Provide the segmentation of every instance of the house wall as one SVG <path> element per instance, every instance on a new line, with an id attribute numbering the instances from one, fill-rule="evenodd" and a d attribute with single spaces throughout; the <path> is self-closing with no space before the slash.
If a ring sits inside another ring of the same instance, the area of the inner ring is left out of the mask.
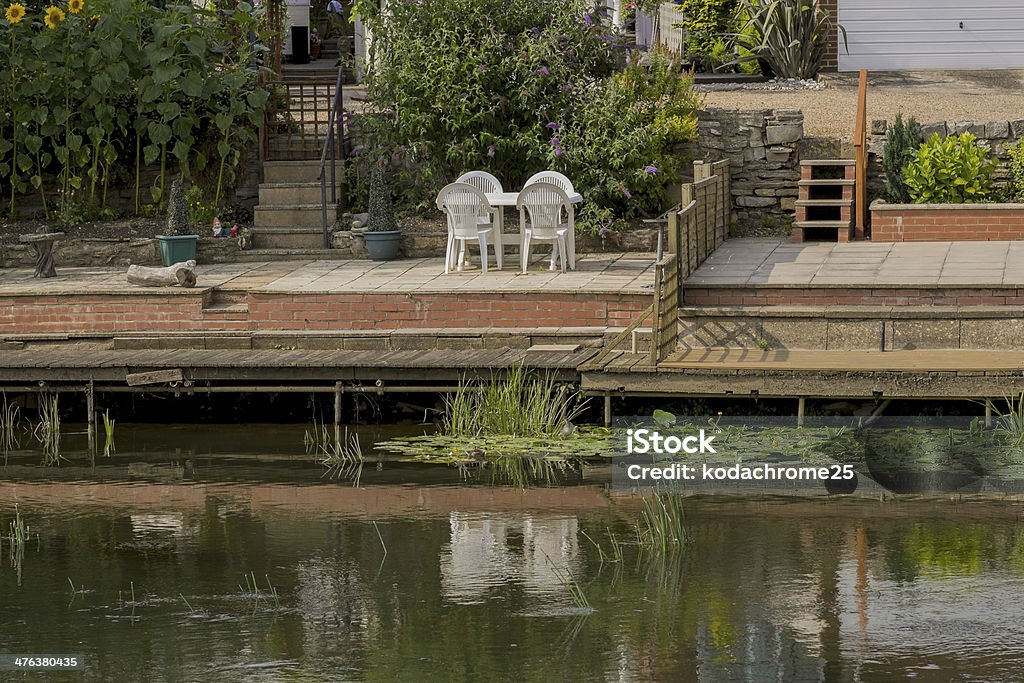
<path id="1" fill-rule="evenodd" d="M 822 64 L 821 71 L 826 72 L 836 72 L 838 69 L 838 54 L 839 46 L 842 41 L 837 25 L 829 41 Z M 828 12 L 834 25 L 838 23 L 838 0 L 818 0 L 818 3 L 821 8 Z"/>

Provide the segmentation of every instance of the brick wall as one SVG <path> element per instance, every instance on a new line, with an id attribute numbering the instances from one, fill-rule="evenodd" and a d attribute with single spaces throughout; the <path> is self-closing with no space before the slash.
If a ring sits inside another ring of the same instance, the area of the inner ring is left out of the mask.
<path id="1" fill-rule="evenodd" d="M 1004 240 L 1024 240 L 1024 204 L 949 205 L 933 205 L 926 207 L 915 205 L 897 205 L 877 203 L 872 205 L 871 218 L 872 241 L 879 242 L 964 240 L 971 241 Z"/>
<path id="2" fill-rule="evenodd" d="M 114 333 L 155 331 L 342 330 L 472 327 L 536 328 L 541 327 L 625 327 L 650 305 L 651 294 L 554 293 L 532 292 L 496 294 L 481 293 L 408 295 L 399 293 L 383 294 L 248 294 L 248 312 L 225 313 L 203 308 L 208 296 L 201 291 L 194 294 L 136 295 L 41 295 L 0 297 L 0 334 L 67 333 L 104 335 Z"/>
<path id="3" fill-rule="evenodd" d="M 830 36 L 821 68 L 822 72 L 834 72 L 838 70 L 838 56 L 842 38 L 838 28 L 839 17 L 838 10 L 838 0 L 818 0 L 818 3 L 821 8 L 828 12 L 834 27 L 830 32 Z"/>

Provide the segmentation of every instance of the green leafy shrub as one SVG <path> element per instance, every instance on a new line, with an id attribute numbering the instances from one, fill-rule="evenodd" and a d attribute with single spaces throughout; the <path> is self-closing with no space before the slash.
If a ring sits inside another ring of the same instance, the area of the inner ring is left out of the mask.
<path id="1" fill-rule="evenodd" d="M 663 205 L 667 183 L 676 181 L 687 158 L 676 146 L 697 138 L 696 113 L 702 103 L 701 96 L 692 89 L 692 76 L 681 72 L 669 53 L 651 50 L 649 67 L 633 63 L 609 79 L 580 92 L 573 120 L 551 136 L 559 142 L 549 150 L 549 166 L 568 175 L 585 199 L 576 224 L 585 232 L 598 232 L 620 226 L 615 220 L 658 211 Z"/>
<path id="2" fill-rule="evenodd" d="M 372 165 L 369 194 L 368 220 L 365 230 L 371 232 L 380 232 L 396 230 L 396 225 L 390 188 L 383 163 L 379 162 Z"/>
<path id="3" fill-rule="evenodd" d="M 771 67 L 776 76 L 784 78 L 809 79 L 818 75 L 832 32 L 836 27 L 829 13 L 814 0 L 742 0 L 739 10 L 742 24 L 733 37 L 738 45 L 750 53 L 742 59 L 748 61 L 758 58 L 764 59 Z M 845 40 L 845 31 L 840 24 L 839 29 Z"/>
<path id="4" fill-rule="evenodd" d="M 988 150 L 977 145 L 975 136 L 970 133 L 949 136 L 943 139 L 936 132 L 917 151 L 913 152 L 911 161 L 904 168 L 903 177 L 913 203 L 968 203 L 985 201 L 989 196 L 997 163 L 989 157 Z"/>
<path id="5" fill-rule="evenodd" d="M 732 18 L 736 8 L 737 0 L 683 0 L 680 4 L 682 12 L 687 16 L 682 23 L 686 30 L 686 48 L 688 53 L 703 56 L 713 55 L 717 41 L 729 30 Z"/>
<path id="6" fill-rule="evenodd" d="M 902 114 L 898 114 L 893 124 L 887 128 L 883 151 L 882 163 L 886 176 L 886 195 L 890 202 L 903 204 L 911 202 L 910 193 L 903 179 L 904 168 L 911 160 L 915 151 L 920 147 L 922 140 L 919 126 L 913 116 L 904 122 Z"/>
<path id="7" fill-rule="evenodd" d="M 180 236 L 189 234 L 189 209 L 181 179 L 175 179 L 172 183 L 168 206 L 168 214 L 165 232 L 166 236 Z"/>
<path id="8" fill-rule="evenodd" d="M 1024 202 L 1024 141 L 1018 141 L 1018 143 L 1007 150 L 1008 156 L 1008 160 L 1007 164 L 1009 175 L 1008 181 L 1006 187 L 1006 197 L 1009 201 L 1020 202 Z"/>
<path id="9" fill-rule="evenodd" d="M 87 0 L 85 8 L 76 0 L 60 21 L 51 20 L 52 27 L 43 28 L 43 14 L 33 9 L 18 22 L 0 21 L 0 183 L 13 213 L 16 193 L 38 192 L 45 209 L 51 197 L 72 198 L 74 189 L 88 204 L 104 208 L 110 183 L 127 181 L 134 168 L 137 212 L 141 193 L 141 168 L 145 165 L 159 166 L 159 174 L 150 196 L 155 201 L 164 201 L 166 176 L 181 172 L 187 179 L 204 172 L 213 189 L 214 201 L 219 201 L 245 148 L 255 142 L 267 93 L 259 87 L 256 65 L 266 50 L 260 39 L 264 11 L 245 2 L 201 9 L 189 3 L 158 5 L 141 0 Z"/>
<path id="10" fill-rule="evenodd" d="M 379 47 L 368 78 L 369 99 L 376 110 L 357 121 L 367 146 L 350 159 L 363 179 L 379 157 L 388 160 L 396 204 L 403 209 L 431 207 L 438 190 L 466 170 L 488 170 L 510 188 L 520 187 L 531 174 L 550 167 L 565 172 L 585 198 L 582 216 L 606 215 L 613 210 L 623 216 L 659 210 L 666 183 L 673 180 L 680 160 L 666 157 L 668 145 L 696 137 L 695 102 L 691 81 L 663 56 L 648 72 L 639 66 L 627 68 L 626 75 L 613 77 L 625 64 L 622 39 L 603 23 L 602 11 L 581 0 L 413 0 L 389 4 L 389 12 L 370 21 Z M 365 196 L 365 179 L 354 194 Z M 584 220 L 583 225 L 598 229 L 597 222 Z"/>

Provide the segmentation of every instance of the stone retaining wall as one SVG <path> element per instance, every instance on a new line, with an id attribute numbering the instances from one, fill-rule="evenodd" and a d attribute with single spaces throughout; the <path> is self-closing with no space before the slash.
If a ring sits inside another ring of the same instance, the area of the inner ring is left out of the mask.
<path id="1" fill-rule="evenodd" d="M 799 109 L 749 110 L 705 109 L 698 114 L 699 139 L 695 144 L 694 157 L 699 160 L 713 161 L 729 159 L 732 178 L 731 187 L 735 221 L 741 233 L 763 227 L 780 227 L 791 223 L 798 191 L 797 182 L 800 177 L 800 161 L 804 159 L 835 158 L 840 155 L 842 145 L 838 139 L 804 137 L 804 115 Z"/>
<path id="2" fill-rule="evenodd" d="M 159 266 L 161 262 L 157 240 L 151 238 L 129 239 L 78 238 L 57 241 L 54 246 L 54 261 L 59 273 L 61 267 L 119 266 L 140 265 Z M 199 238 L 197 250 L 197 260 L 201 263 L 230 261 L 240 253 L 236 240 L 228 238 Z M 21 244 L 0 245 L 0 267 L 35 267 L 35 258 L 30 246 Z"/>

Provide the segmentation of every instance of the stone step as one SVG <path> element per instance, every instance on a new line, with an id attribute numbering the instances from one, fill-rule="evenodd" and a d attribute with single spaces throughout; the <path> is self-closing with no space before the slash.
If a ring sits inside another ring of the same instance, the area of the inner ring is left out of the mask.
<path id="1" fill-rule="evenodd" d="M 280 205 L 257 205 L 254 209 L 254 227 L 258 229 L 273 228 L 306 229 L 322 229 L 323 221 L 322 208 L 320 204 Z M 328 226 L 332 226 L 337 221 L 337 206 L 329 204 L 326 208 Z"/>
<path id="2" fill-rule="evenodd" d="M 252 231 L 252 246 L 256 249 L 323 249 L 323 234 L 321 229 L 277 227 L 254 227 Z"/>
<path id="3" fill-rule="evenodd" d="M 830 186 L 855 185 L 855 179 L 850 179 L 839 178 L 835 179 L 802 179 L 798 181 L 798 186 Z"/>
<path id="4" fill-rule="evenodd" d="M 264 161 L 263 166 L 264 183 L 279 183 L 298 182 L 303 183 L 316 182 L 320 167 L 319 156 L 314 160 L 294 160 Z"/>
<path id="5" fill-rule="evenodd" d="M 807 238 L 807 230 L 813 230 L 823 232 L 828 232 L 835 231 L 838 242 L 849 242 L 853 236 L 853 224 L 852 220 L 805 220 L 794 222 L 791 234 L 791 241 L 797 243 L 803 243 Z"/>
<path id="6" fill-rule="evenodd" d="M 801 166 L 809 166 L 830 167 L 828 166 L 838 167 L 851 166 L 856 164 L 855 159 L 806 159 L 801 161 Z"/>
<path id="7" fill-rule="evenodd" d="M 319 205 L 322 199 L 322 191 L 320 182 L 297 182 L 293 183 L 264 183 L 259 185 L 259 205 L 283 205 L 300 204 Z M 342 189 L 339 184 L 336 188 L 336 195 L 337 201 L 341 201 Z M 329 183 L 326 188 L 327 192 L 327 200 L 329 203 L 331 198 Z"/>
<path id="8" fill-rule="evenodd" d="M 801 305 L 797 306 L 685 306 L 680 308 L 679 348 L 683 350 L 737 348 L 756 350 L 879 350 L 884 342 L 884 350 L 967 349 L 1019 350 L 1020 330 L 1014 312 L 998 306 L 969 307 L 918 305 L 894 306 Z"/>
<path id="9" fill-rule="evenodd" d="M 340 260 L 339 252 L 335 250 L 319 248 L 322 243 L 322 234 L 317 248 L 257 248 L 241 251 L 233 258 L 234 262 L 294 261 L 331 260 Z"/>
<path id="10" fill-rule="evenodd" d="M 847 207 L 852 205 L 853 201 L 852 199 L 799 199 L 794 203 L 797 207 Z"/>

